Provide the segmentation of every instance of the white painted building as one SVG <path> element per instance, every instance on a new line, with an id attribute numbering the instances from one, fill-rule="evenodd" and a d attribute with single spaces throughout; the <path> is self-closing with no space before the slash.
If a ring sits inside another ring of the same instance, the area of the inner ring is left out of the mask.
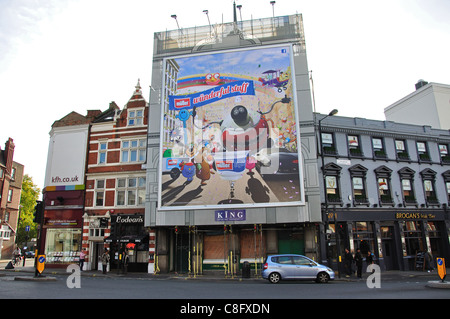
<path id="1" fill-rule="evenodd" d="M 420 79 L 416 86 L 416 91 L 415 91 L 389 106 L 384 109 L 386 120 L 402 123 L 422 125 L 428 125 L 438 129 L 450 129 L 450 85 L 435 83 L 428 83 Z"/>

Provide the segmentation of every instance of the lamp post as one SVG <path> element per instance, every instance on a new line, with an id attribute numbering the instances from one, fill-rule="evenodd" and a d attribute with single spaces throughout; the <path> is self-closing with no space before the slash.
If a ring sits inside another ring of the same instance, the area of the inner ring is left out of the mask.
<path id="1" fill-rule="evenodd" d="M 175 14 L 170 16 L 172 17 L 171 18 L 175 19 L 175 20 L 177 24 L 178 29 L 180 29 L 179 24 L 177 19 L 177 15 Z"/>
<path id="2" fill-rule="evenodd" d="M 327 192 L 326 179 L 324 167 L 324 152 L 322 136 L 322 128 L 321 124 L 323 120 L 330 116 L 333 116 L 338 113 L 338 109 L 333 109 L 330 113 L 318 121 L 319 140 L 320 146 L 321 166 L 323 182 L 323 187 L 325 203 L 325 207 L 323 219 L 325 220 L 325 237 L 328 227 L 328 218 L 327 214 L 328 204 Z M 339 250 L 338 243 L 338 235 L 336 231 L 336 220 L 334 217 L 335 223 L 335 231 L 337 252 Z M 338 254 L 337 261 L 339 278 L 340 277 L 339 266 L 339 252 Z"/>
<path id="3" fill-rule="evenodd" d="M 336 115 L 338 112 L 338 110 L 337 109 L 333 109 L 330 113 L 318 121 L 319 138 L 320 144 L 320 151 L 322 166 L 322 172 L 324 184 L 325 204 L 327 207 L 326 185 L 325 183 L 324 164 L 323 144 L 322 135 L 322 131 L 321 122 L 328 117 Z"/>
<path id="4" fill-rule="evenodd" d="M 208 13 L 210 11 L 206 10 L 203 10 L 203 13 L 205 13 L 207 17 L 209 26 L 210 26 L 210 32 L 212 35 L 211 25 Z"/>

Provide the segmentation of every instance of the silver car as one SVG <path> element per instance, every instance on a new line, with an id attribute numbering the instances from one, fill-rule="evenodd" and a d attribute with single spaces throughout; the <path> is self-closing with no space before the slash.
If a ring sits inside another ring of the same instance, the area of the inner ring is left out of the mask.
<path id="1" fill-rule="evenodd" d="M 302 255 L 286 254 L 280 255 L 269 255 L 267 258 L 263 268 L 262 277 L 269 280 L 272 283 L 277 283 L 281 280 L 289 280 L 314 280 L 319 283 L 326 283 L 330 280 L 334 280 L 335 276 L 334 271 L 328 267 L 317 263 L 314 261 Z"/>

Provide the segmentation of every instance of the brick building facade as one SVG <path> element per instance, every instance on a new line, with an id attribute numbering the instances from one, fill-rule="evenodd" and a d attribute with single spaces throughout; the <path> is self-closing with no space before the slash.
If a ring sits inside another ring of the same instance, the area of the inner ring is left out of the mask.
<path id="1" fill-rule="evenodd" d="M 10 138 L 6 141 L 4 150 L 0 149 L 0 248 L 0 258 L 11 258 L 15 247 L 16 232 L 19 216 L 19 212 L 22 184 L 24 168 L 23 165 L 13 161 L 15 146 L 12 138 Z"/>

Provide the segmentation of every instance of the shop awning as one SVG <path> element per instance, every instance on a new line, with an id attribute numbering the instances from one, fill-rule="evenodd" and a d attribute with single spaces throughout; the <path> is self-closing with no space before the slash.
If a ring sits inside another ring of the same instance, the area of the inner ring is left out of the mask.
<path id="1" fill-rule="evenodd" d="M 148 237 L 148 235 L 146 234 L 144 235 L 128 235 L 122 236 L 116 237 L 118 236 L 112 236 L 105 238 L 104 242 L 107 243 L 135 243 L 135 244 L 144 242 Z"/>

